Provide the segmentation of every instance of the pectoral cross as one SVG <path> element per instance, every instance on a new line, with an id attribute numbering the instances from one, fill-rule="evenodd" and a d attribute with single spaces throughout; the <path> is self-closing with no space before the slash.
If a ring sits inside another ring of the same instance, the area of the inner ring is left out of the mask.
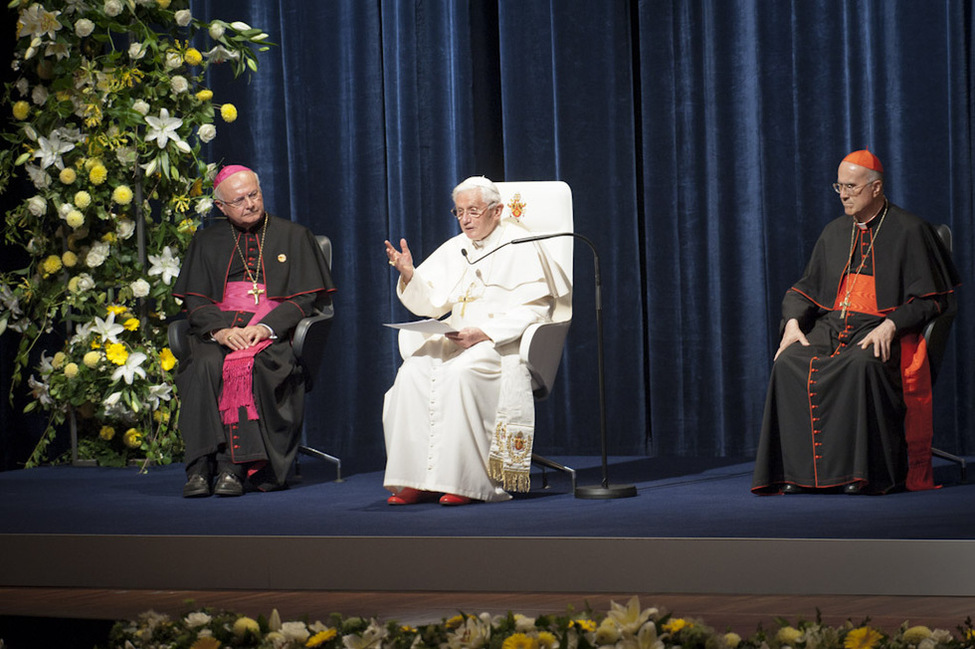
<path id="1" fill-rule="evenodd" d="M 259 305 L 259 298 L 260 294 L 265 293 L 265 290 L 258 287 L 258 284 L 255 280 L 253 283 L 253 288 L 246 293 L 249 295 L 253 295 L 255 303 L 255 305 Z"/>
<path id="2" fill-rule="evenodd" d="M 468 288 L 464 296 L 461 297 L 457 300 L 463 304 L 461 310 L 461 317 L 465 317 L 466 307 L 467 303 L 469 303 L 479 299 L 477 296 L 471 296 L 471 291 L 475 288 L 476 284 L 472 282 Z"/>

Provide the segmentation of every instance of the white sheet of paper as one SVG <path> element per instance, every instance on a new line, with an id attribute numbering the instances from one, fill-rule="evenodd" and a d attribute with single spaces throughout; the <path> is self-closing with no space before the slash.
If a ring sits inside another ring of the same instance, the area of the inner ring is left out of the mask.
<path id="1" fill-rule="evenodd" d="M 417 321 L 398 323 L 385 323 L 384 326 L 391 328 L 430 334 L 444 334 L 457 331 L 451 327 L 446 322 L 434 319 L 425 319 Z"/>

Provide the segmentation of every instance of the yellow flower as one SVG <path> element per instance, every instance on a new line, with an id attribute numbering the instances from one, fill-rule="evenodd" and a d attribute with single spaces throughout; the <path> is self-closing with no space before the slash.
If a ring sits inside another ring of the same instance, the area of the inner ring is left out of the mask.
<path id="1" fill-rule="evenodd" d="M 197 228 L 197 222 L 193 219 L 184 219 L 178 223 L 178 231 L 181 233 L 187 233 L 192 234 L 196 232 Z"/>
<path id="2" fill-rule="evenodd" d="M 74 197 L 73 201 L 76 207 L 83 209 L 87 208 L 90 204 L 92 199 L 90 194 L 86 191 L 82 190 L 77 192 Z"/>
<path id="3" fill-rule="evenodd" d="M 560 645 L 555 635 L 547 631 L 540 631 L 538 634 L 538 646 L 542 649 L 555 649 Z"/>
<path id="4" fill-rule="evenodd" d="M 570 623 L 570 626 L 576 626 L 584 632 L 594 632 L 597 627 L 596 621 L 589 619 L 578 619 L 574 620 Z"/>
<path id="5" fill-rule="evenodd" d="M 101 428 L 99 432 L 99 437 L 106 441 L 110 441 L 115 436 L 115 431 L 113 427 L 105 425 Z"/>
<path id="6" fill-rule="evenodd" d="M 459 615 L 456 615 L 446 620 L 444 624 L 446 628 L 451 629 L 459 628 L 462 623 L 463 625 L 464 620 L 463 616 Z"/>
<path id="7" fill-rule="evenodd" d="M 681 618 L 676 618 L 671 620 L 662 627 L 664 631 L 674 634 L 686 627 L 692 626 L 692 624 L 686 620 Z"/>
<path id="8" fill-rule="evenodd" d="M 227 103 L 222 105 L 220 109 L 220 113 L 222 118 L 225 122 L 230 123 L 236 120 L 238 115 L 236 107 L 233 104 Z"/>
<path id="9" fill-rule="evenodd" d="M 56 255 L 51 255 L 42 262 L 42 268 L 45 274 L 48 275 L 52 274 L 58 271 L 62 268 L 62 264 L 60 256 Z"/>
<path id="10" fill-rule="evenodd" d="M 114 314 L 118 316 L 125 314 L 127 310 L 127 308 L 123 306 L 119 305 L 108 305 L 106 308 L 107 312 Z"/>
<path id="11" fill-rule="evenodd" d="M 55 353 L 53 357 L 51 362 L 52 366 L 55 370 L 61 369 L 64 365 L 67 358 L 66 354 L 60 351 Z"/>
<path id="12" fill-rule="evenodd" d="M 139 328 L 140 324 L 140 319 L 133 317 L 124 321 L 123 325 L 126 330 L 131 331 L 135 331 Z"/>
<path id="13" fill-rule="evenodd" d="M 24 101 L 17 101 L 13 106 L 13 117 L 19 121 L 23 121 L 27 119 L 30 109 L 28 102 Z"/>
<path id="14" fill-rule="evenodd" d="M 101 237 L 102 241 L 106 242 L 111 244 L 116 242 L 117 238 L 116 234 L 113 232 L 107 232 Z"/>
<path id="15" fill-rule="evenodd" d="M 141 445 L 143 436 L 136 428 L 129 428 L 124 434 L 123 441 L 126 446 L 130 448 L 137 448 Z"/>
<path id="16" fill-rule="evenodd" d="M 873 649 L 882 640 L 883 636 L 880 632 L 867 626 L 854 629 L 848 633 L 844 641 L 844 647 L 847 649 Z"/>
<path id="17" fill-rule="evenodd" d="M 73 362 L 71 362 L 64 366 L 64 375 L 69 379 L 73 379 L 78 374 L 79 368 L 77 364 Z"/>
<path id="18" fill-rule="evenodd" d="M 101 354 L 95 351 L 90 351 L 85 354 L 83 358 L 83 362 L 87 368 L 95 368 L 98 364 L 101 359 Z"/>
<path id="19" fill-rule="evenodd" d="M 776 639 L 780 644 L 793 645 L 803 636 L 802 632 L 795 628 L 790 626 L 786 626 L 779 629 L 776 635 Z"/>
<path id="20" fill-rule="evenodd" d="M 71 210 L 65 218 L 66 223 L 72 228 L 76 229 L 82 226 L 85 222 L 84 215 L 80 211 L 76 210 Z"/>
<path id="21" fill-rule="evenodd" d="M 71 167 L 65 167 L 59 174 L 59 179 L 63 184 L 68 185 L 73 184 L 77 178 L 76 172 Z"/>
<path id="22" fill-rule="evenodd" d="M 724 641 L 726 646 L 730 649 L 736 649 L 740 644 L 742 640 L 741 636 L 733 632 L 729 632 L 724 635 Z"/>
<path id="23" fill-rule="evenodd" d="M 92 167 L 89 173 L 89 181 L 95 185 L 102 185 L 107 179 L 108 174 L 107 170 L 103 165 L 99 163 Z"/>
<path id="24" fill-rule="evenodd" d="M 212 636 L 205 636 L 199 638 L 191 645 L 190 649 L 217 649 L 222 646 L 220 641 Z M 168 5 L 169 0 L 165 0 Z"/>
<path id="25" fill-rule="evenodd" d="M 168 371 L 172 370 L 175 366 L 177 361 L 173 353 L 170 348 L 164 347 L 159 355 L 160 363 L 163 370 Z"/>
<path id="26" fill-rule="evenodd" d="M 195 94 L 196 98 L 202 102 L 209 101 L 213 98 L 213 92 L 208 89 L 202 89 Z"/>
<path id="27" fill-rule="evenodd" d="M 161 423 L 165 424 L 169 422 L 171 413 L 159 410 L 153 411 L 153 418 L 157 423 Z"/>
<path id="28" fill-rule="evenodd" d="M 305 645 L 307 647 L 317 647 L 325 643 L 336 637 L 337 633 L 337 630 L 333 628 L 329 628 L 315 634 L 308 639 Z"/>
<path id="29" fill-rule="evenodd" d="M 198 197 L 202 195 L 203 191 L 202 178 L 197 178 L 192 185 L 190 191 L 190 197 Z"/>
<path id="30" fill-rule="evenodd" d="M 157 0 L 157 3 L 160 8 L 165 9 L 166 9 L 170 6 L 171 0 Z"/>
<path id="31" fill-rule="evenodd" d="M 202 62 L 203 58 L 201 53 L 197 49 L 193 48 L 188 48 L 184 54 L 184 61 L 189 65 L 194 66 L 198 65 Z"/>
<path id="32" fill-rule="evenodd" d="M 916 626 L 908 628 L 904 633 L 903 636 L 904 641 L 910 644 L 917 644 L 931 636 L 932 632 L 930 628 L 926 626 Z"/>
<path id="33" fill-rule="evenodd" d="M 70 278 L 67 285 L 68 289 L 71 293 L 78 293 L 78 287 L 81 279 L 77 276 L 75 276 Z"/>
<path id="34" fill-rule="evenodd" d="M 112 195 L 112 200 L 119 205 L 128 205 L 133 200 L 133 191 L 126 185 L 120 185 L 114 189 Z"/>
<path id="35" fill-rule="evenodd" d="M 502 649 L 538 649 L 538 644 L 537 640 L 523 633 L 515 633 L 504 640 L 502 644 Z"/>
<path id="36" fill-rule="evenodd" d="M 235 636 L 241 639 L 252 633 L 256 638 L 260 633 L 260 628 L 257 622 L 251 618 L 247 617 L 239 617 L 233 625 L 233 632 Z"/>
<path id="37" fill-rule="evenodd" d="M 113 363 L 120 366 L 125 364 L 129 355 L 123 344 L 119 343 L 110 343 L 106 348 L 106 357 Z"/>
<path id="38" fill-rule="evenodd" d="M 61 257 L 62 262 L 65 267 L 69 268 L 74 267 L 77 263 L 78 259 L 77 254 L 69 250 L 64 252 Z"/>

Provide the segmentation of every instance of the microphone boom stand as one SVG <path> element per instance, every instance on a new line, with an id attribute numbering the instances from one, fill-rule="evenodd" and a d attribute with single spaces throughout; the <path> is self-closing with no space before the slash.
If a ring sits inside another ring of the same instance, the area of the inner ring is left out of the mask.
<path id="1" fill-rule="evenodd" d="M 595 292 L 594 296 L 597 336 L 597 362 L 599 402 L 602 481 L 600 485 L 578 486 L 574 489 L 574 497 L 582 499 L 611 499 L 637 496 L 637 491 L 635 485 L 610 485 L 608 475 L 607 438 L 603 338 L 601 294 L 601 280 L 598 254 L 592 241 L 583 235 L 572 232 L 560 232 L 513 239 L 510 243 L 515 244 L 563 236 L 571 236 L 585 242 L 593 253 Z"/>

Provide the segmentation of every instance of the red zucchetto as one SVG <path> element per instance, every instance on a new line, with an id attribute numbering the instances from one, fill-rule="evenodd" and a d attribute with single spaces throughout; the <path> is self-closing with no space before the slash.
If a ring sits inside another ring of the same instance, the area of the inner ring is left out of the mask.
<path id="1" fill-rule="evenodd" d="M 843 161 L 861 166 L 871 170 L 883 173 L 883 166 L 878 158 L 868 150 L 865 149 L 852 152 L 845 157 Z"/>

